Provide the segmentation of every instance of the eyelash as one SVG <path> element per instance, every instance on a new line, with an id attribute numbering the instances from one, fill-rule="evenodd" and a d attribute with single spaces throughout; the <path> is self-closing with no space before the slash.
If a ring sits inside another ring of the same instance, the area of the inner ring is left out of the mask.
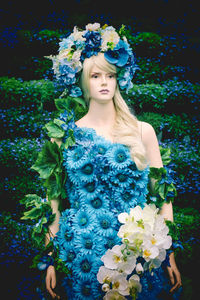
<path id="1" fill-rule="evenodd" d="M 91 75 L 91 78 L 98 78 L 100 76 L 98 74 L 95 74 Z M 111 74 L 107 76 L 110 78 L 115 78 L 115 74 Z"/>

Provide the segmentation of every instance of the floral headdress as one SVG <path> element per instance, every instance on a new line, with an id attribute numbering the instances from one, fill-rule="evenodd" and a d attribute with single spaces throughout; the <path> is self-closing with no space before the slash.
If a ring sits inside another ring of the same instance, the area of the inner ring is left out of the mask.
<path id="1" fill-rule="evenodd" d="M 126 38 L 123 34 L 124 27 L 123 24 L 118 33 L 114 27 L 105 25 L 101 28 L 99 23 L 95 23 L 93 24 L 88 24 L 85 28 L 85 30 L 80 30 L 75 26 L 73 31 L 67 38 L 63 38 L 59 45 L 60 46 L 58 55 L 49 57 L 53 62 L 53 68 L 57 79 L 62 84 L 64 88 L 68 90 L 70 96 L 74 97 L 78 97 L 82 95 L 82 92 L 79 86 L 80 72 L 82 70 L 83 62 L 86 58 L 96 55 L 100 52 L 104 53 L 105 59 L 110 63 L 115 65 L 118 71 L 117 76 L 119 87 L 127 92 L 133 85 L 131 81 L 137 68 L 135 64 L 133 52 Z"/>

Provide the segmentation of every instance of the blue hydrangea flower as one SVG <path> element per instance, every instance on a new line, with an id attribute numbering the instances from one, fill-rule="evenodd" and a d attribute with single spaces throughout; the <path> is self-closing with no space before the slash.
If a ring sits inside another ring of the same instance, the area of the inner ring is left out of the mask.
<path id="1" fill-rule="evenodd" d="M 76 74 L 78 70 L 77 68 L 73 69 L 70 65 L 65 62 L 65 63 L 59 65 L 59 75 L 58 80 L 59 78 L 60 83 L 66 86 L 72 85 L 76 83 Z"/>
<path id="2" fill-rule="evenodd" d="M 82 52 L 82 59 L 84 60 L 86 56 L 88 58 L 94 55 L 97 55 L 99 51 L 99 48 L 101 44 L 101 36 L 99 32 L 95 31 L 87 31 L 84 36 L 85 39 L 86 37 L 85 46 L 85 47 L 83 51 Z"/>
<path id="3" fill-rule="evenodd" d="M 83 94 L 82 93 L 81 89 L 77 86 L 74 86 L 74 85 L 70 87 L 69 96 L 74 97 L 79 97 Z"/>
<path id="4" fill-rule="evenodd" d="M 115 169 L 120 170 L 120 169 L 128 167 L 132 162 L 132 160 L 130 156 L 130 152 L 128 148 L 123 145 L 119 144 L 113 144 L 113 146 L 107 151 L 106 156 L 107 159 L 110 165 Z"/>

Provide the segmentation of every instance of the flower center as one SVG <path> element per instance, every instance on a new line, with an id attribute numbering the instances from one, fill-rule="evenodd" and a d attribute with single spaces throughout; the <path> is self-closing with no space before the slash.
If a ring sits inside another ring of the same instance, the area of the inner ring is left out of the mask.
<path id="1" fill-rule="evenodd" d="M 71 262 L 75 259 L 76 255 L 73 250 L 70 250 L 67 255 L 67 259 L 70 263 Z"/>
<path id="2" fill-rule="evenodd" d="M 88 175 L 92 174 L 93 170 L 93 168 L 92 164 L 86 164 L 86 165 L 82 167 L 82 171 L 83 173 Z"/>
<path id="3" fill-rule="evenodd" d="M 105 154 L 105 148 L 103 146 L 99 146 L 98 149 L 98 153 L 101 154 Z"/>
<path id="4" fill-rule="evenodd" d="M 89 238 L 85 240 L 85 248 L 87 249 L 91 249 L 93 244 L 92 240 Z"/>
<path id="5" fill-rule="evenodd" d="M 102 205 L 102 200 L 98 198 L 95 198 L 95 199 L 91 201 L 91 205 L 95 208 L 100 208 Z"/>
<path id="6" fill-rule="evenodd" d="M 131 199 L 131 195 L 127 192 L 125 192 L 122 197 L 123 197 L 124 202 L 129 202 Z"/>
<path id="7" fill-rule="evenodd" d="M 126 175 L 124 174 L 118 174 L 117 177 L 118 178 L 120 182 L 122 182 L 126 181 Z"/>
<path id="8" fill-rule="evenodd" d="M 126 157 L 123 152 L 119 152 L 119 154 L 118 152 L 116 157 L 118 162 L 120 163 L 125 161 Z"/>
<path id="9" fill-rule="evenodd" d="M 100 223 L 102 228 L 104 229 L 108 229 L 110 226 L 110 221 L 106 220 L 107 219 L 103 219 L 103 221 L 102 219 Z"/>
<path id="10" fill-rule="evenodd" d="M 68 231 L 65 232 L 65 237 L 66 241 L 71 241 L 73 237 L 73 233 Z"/>
<path id="11" fill-rule="evenodd" d="M 82 294 L 85 296 L 90 296 L 91 294 L 91 290 L 90 285 L 86 284 L 87 285 L 82 286 Z"/>
<path id="12" fill-rule="evenodd" d="M 91 266 L 87 259 L 86 259 L 82 261 L 81 264 L 81 268 L 83 272 L 87 273 L 91 270 Z"/>
<path id="13" fill-rule="evenodd" d="M 85 226 L 86 225 L 88 221 L 86 216 L 82 216 L 80 219 L 79 223 L 81 226 Z"/>
<path id="14" fill-rule="evenodd" d="M 95 183 L 89 183 L 85 186 L 87 191 L 92 193 L 93 191 L 94 193 L 95 187 Z"/>

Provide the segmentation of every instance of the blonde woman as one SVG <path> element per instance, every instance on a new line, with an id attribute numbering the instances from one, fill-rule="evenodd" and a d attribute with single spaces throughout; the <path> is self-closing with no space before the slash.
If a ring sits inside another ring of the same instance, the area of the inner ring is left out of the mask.
<path id="1" fill-rule="evenodd" d="M 107 250 L 120 242 L 117 234 L 119 227 L 117 218 L 118 214 L 125 211 L 129 212 L 131 208 L 137 205 L 144 206 L 148 192 L 149 167 L 161 168 L 163 165 L 155 132 L 150 124 L 138 121 L 136 117 L 132 114 L 120 93 L 120 89 L 128 90 L 131 86 L 135 67 L 133 54 L 127 40 L 111 26 L 101 28 L 99 23 L 87 25 L 84 31 L 79 30 L 75 27 L 72 34 L 61 42 L 58 56 L 52 58 L 57 79 L 66 87 L 71 96 L 78 96 L 82 94 L 88 106 L 88 111 L 83 117 L 75 122 L 69 117 L 68 112 L 62 113 L 60 119 L 64 133 L 62 139 L 52 138 L 52 143 L 56 142 L 61 148 L 68 138 L 71 129 L 76 142 L 71 145 L 63 148 L 63 164 L 67 177 L 65 185 L 70 208 L 63 211 L 59 211 L 60 199 L 50 199 L 53 213 L 57 216 L 49 228 L 47 239 L 54 238 L 54 243 L 59 249 L 59 256 L 70 271 L 63 284 L 66 292 L 66 299 L 103 299 L 105 294 L 97 280 L 97 274 L 102 263 L 101 258 Z M 181 277 L 172 252 L 169 256 L 169 265 L 165 268 L 161 266 L 152 275 L 148 270 L 141 275 L 142 292 L 136 294 L 138 299 L 178 299 L 177 291 L 181 285 Z M 47 269 L 46 280 L 46 288 L 52 298 L 61 298 L 55 290 L 56 284 L 56 271 L 54 266 L 50 265 Z M 171 202 L 164 202 L 159 212 L 168 220 L 173 221 L 173 208 Z M 115 287 L 117 296 L 111 299 L 127 299 Z M 166 278 L 165 269 L 169 272 Z M 152 189 L 155 182 L 151 182 Z"/>

